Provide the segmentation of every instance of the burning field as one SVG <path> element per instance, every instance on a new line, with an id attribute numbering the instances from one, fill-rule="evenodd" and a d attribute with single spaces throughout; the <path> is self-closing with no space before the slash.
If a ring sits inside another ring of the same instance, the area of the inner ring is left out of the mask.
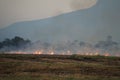
<path id="1" fill-rule="evenodd" d="M 32 42 L 29 40 L 25 40 L 22 38 L 17 36 L 12 39 L 5 39 L 4 41 L 0 42 L 0 52 L 11 54 L 40 54 L 57 55 L 72 55 L 74 54 L 81 55 L 98 56 L 98 55 L 105 56 L 120 56 L 120 46 L 118 42 L 112 40 L 112 36 L 108 36 L 106 40 L 104 41 L 99 41 L 95 44 L 94 45 L 86 42 L 75 40 L 74 41 L 60 42 L 56 43 L 40 41 Z"/>
<path id="2" fill-rule="evenodd" d="M 79 55 L 75 54 L 69 55 L 58 55 L 54 54 L 54 56 L 52 51 L 51 54 L 52 55 L 45 54 L 41 54 L 41 52 L 34 52 L 37 54 L 0 54 L 0 80 L 120 80 L 120 57 L 107 56 L 93 55 Z M 39 55 L 40 54 L 42 55 Z"/>
<path id="3" fill-rule="evenodd" d="M 120 80 L 120 35 L 119 37 L 120 31 L 120 0 L 0 0 L 0 80 Z"/>
<path id="4" fill-rule="evenodd" d="M 93 45 L 86 42 L 79 42 L 78 40 L 65 42 L 61 43 L 53 43 L 37 41 L 38 42 L 32 42 L 29 40 L 24 40 L 23 38 L 17 37 L 16 37 L 12 39 L 7 39 L 4 41 L 0 43 L 0 69 L 0 80 L 120 80 L 120 47 L 118 42 L 113 41 L 111 36 L 108 36 L 107 40 L 105 41 L 100 41 Z"/>

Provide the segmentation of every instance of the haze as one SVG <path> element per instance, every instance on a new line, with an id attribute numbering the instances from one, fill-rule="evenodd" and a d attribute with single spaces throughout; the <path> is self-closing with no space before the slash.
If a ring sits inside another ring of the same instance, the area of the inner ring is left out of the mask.
<path id="1" fill-rule="evenodd" d="M 71 12 L 77 10 L 89 8 L 96 4 L 97 0 L 0 0 L 0 28 L 6 27 L 11 24 L 17 22 L 22 21 L 26 21 L 40 19 L 46 18 L 54 16 L 65 13 Z"/>

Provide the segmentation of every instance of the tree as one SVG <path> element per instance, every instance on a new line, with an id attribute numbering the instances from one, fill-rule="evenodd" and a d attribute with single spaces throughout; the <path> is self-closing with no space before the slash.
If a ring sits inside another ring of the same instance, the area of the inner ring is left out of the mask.
<path id="1" fill-rule="evenodd" d="M 82 41 L 78 44 L 81 46 L 85 46 L 86 44 L 86 43 Z"/>
<path id="2" fill-rule="evenodd" d="M 0 41 L 0 50 L 3 46 L 3 45 Z"/>
<path id="3" fill-rule="evenodd" d="M 2 42 L 0 42 L 0 48 L 7 47 L 11 49 L 11 47 L 13 47 L 17 49 L 25 48 L 26 45 L 31 44 L 31 41 L 27 39 L 28 40 L 25 40 L 22 38 L 18 36 L 16 36 L 12 39 L 7 39 L 9 38 L 6 39 Z"/>
<path id="4" fill-rule="evenodd" d="M 8 46 L 8 47 L 12 45 L 12 44 L 11 40 L 7 38 L 8 39 L 6 39 L 2 42 L 3 46 Z"/>
<path id="5" fill-rule="evenodd" d="M 13 46 L 16 46 L 17 47 L 21 45 L 24 41 L 24 39 L 20 37 L 16 36 L 12 39 Z"/>

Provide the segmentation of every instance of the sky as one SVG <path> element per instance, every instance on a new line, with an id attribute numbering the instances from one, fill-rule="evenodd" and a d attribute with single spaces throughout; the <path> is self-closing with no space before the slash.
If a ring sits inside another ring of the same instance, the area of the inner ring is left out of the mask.
<path id="1" fill-rule="evenodd" d="M 112 35 L 114 40 L 120 42 L 120 36 L 119 38 L 120 30 L 120 0 L 0 0 L 0 40 L 4 40 L 3 39 L 11 36 L 12 37 L 16 35 L 20 35 L 20 36 L 29 38 L 30 39 L 35 41 L 40 39 L 45 40 L 49 39 L 50 40 L 59 40 L 61 39 L 66 40 L 70 40 L 70 39 L 74 40 L 76 39 L 82 41 L 95 42 L 101 40 L 105 40 L 108 35 Z"/>
<path id="2" fill-rule="evenodd" d="M 16 22 L 23 21 L 33 20 L 46 18 L 58 15 L 65 13 L 66 13 L 82 9 L 86 9 L 91 7 L 95 5 L 97 1 L 98 0 L 0 0 L 0 28 L 2 28 L 6 27 L 11 24 Z"/>

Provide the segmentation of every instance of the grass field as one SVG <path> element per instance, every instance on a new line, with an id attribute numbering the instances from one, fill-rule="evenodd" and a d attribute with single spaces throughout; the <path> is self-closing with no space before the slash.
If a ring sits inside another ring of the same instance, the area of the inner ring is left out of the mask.
<path id="1" fill-rule="evenodd" d="M 96 56 L 88 56 L 70 55 L 41 55 L 23 54 L 18 54 L 20 55 L 14 54 L 0 54 L 0 80 L 120 80 L 120 57 L 114 57 Z"/>

